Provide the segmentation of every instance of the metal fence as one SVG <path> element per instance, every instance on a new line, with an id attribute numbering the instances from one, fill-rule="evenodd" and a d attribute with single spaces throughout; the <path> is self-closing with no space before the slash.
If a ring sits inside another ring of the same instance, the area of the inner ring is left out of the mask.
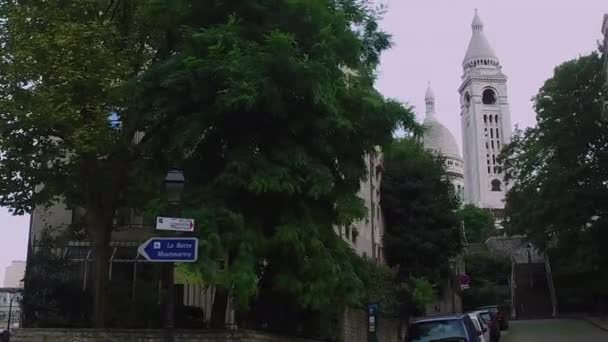
<path id="1" fill-rule="evenodd" d="M 109 268 L 108 275 L 110 289 L 118 289 L 126 299 L 132 302 L 130 306 L 135 306 L 143 300 L 154 301 L 158 306 L 152 309 L 161 308 L 163 280 L 160 264 L 150 262 L 139 255 L 138 250 L 141 241 L 111 241 L 110 246 Z M 72 264 L 75 281 L 80 282 L 79 289 L 83 292 L 90 292 L 93 285 L 95 273 L 95 251 L 94 244 L 89 241 L 70 241 L 60 246 L 38 243 L 34 243 L 30 252 L 33 256 L 41 252 L 68 261 Z M 186 307 L 197 308 L 202 312 L 201 325 L 206 326 L 211 316 L 215 291 L 214 287 L 207 284 L 199 283 L 195 284 L 175 284 L 176 301 Z M 235 312 L 232 305 L 232 301 L 229 301 L 225 320 L 227 327 L 235 328 Z M 137 311 L 149 311 L 151 307 L 128 309 L 131 316 Z"/>

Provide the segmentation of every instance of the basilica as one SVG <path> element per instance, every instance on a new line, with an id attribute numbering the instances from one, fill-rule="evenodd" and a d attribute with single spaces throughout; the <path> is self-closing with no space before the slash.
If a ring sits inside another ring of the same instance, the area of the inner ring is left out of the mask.
<path id="1" fill-rule="evenodd" d="M 496 217 L 499 229 L 503 210 L 505 195 L 509 185 L 504 183 L 504 174 L 499 159 L 501 148 L 507 144 L 511 135 L 511 123 L 507 90 L 507 76 L 503 74 L 500 62 L 484 32 L 484 25 L 476 9 L 471 26 L 472 31 L 471 38 L 462 63 L 463 73 L 459 91 L 463 155 L 461 156 L 455 136 L 441 122 L 441 115 L 436 112 L 434 93 L 429 84 L 425 94 L 426 114 L 424 121 L 425 131 L 423 141 L 424 146 L 433 152 L 442 155 L 445 159 L 447 173 L 456 193 L 464 202 L 492 211 Z"/>

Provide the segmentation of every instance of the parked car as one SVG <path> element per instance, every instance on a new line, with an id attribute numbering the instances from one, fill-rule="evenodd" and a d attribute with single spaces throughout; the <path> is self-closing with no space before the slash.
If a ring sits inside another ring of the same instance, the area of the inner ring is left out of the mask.
<path id="1" fill-rule="evenodd" d="M 429 317 L 418 319 L 410 323 L 407 333 L 406 342 L 427 342 L 431 341 L 452 342 L 481 342 L 478 332 L 472 320 L 468 314 L 458 314 L 454 315 Z"/>
<path id="2" fill-rule="evenodd" d="M 478 334 L 480 337 L 481 342 L 490 342 L 490 332 L 484 319 L 482 318 L 480 313 L 469 313 L 469 316 L 473 322 L 477 330 Z"/>
<path id="3" fill-rule="evenodd" d="M 509 314 L 508 310 L 504 307 L 501 307 L 497 305 L 492 305 L 490 306 L 486 306 L 478 308 L 477 310 L 487 310 L 493 313 L 497 316 L 501 330 L 507 330 L 509 326 Z"/>
<path id="4" fill-rule="evenodd" d="M 501 337 L 501 332 L 497 316 L 489 310 L 479 310 L 472 313 L 477 314 L 482 318 L 484 322 L 487 326 L 490 334 L 490 342 L 499 342 Z"/>

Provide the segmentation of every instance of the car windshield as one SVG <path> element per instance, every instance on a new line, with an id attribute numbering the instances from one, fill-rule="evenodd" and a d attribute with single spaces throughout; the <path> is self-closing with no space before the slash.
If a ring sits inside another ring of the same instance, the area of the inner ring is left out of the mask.
<path id="1" fill-rule="evenodd" d="M 466 336 L 464 329 L 460 321 L 456 319 L 449 320 L 440 320 L 415 323 L 411 326 L 409 333 L 409 342 L 429 342 L 441 340 L 448 340 L 452 339 L 456 340 L 465 338 Z"/>

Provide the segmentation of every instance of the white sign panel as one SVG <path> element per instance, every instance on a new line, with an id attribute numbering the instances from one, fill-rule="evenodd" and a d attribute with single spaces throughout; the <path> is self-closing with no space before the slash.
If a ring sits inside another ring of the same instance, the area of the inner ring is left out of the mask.
<path id="1" fill-rule="evenodd" d="M 156 230 L 180 231 L 191 232 L 194 230 L 194 219 L 182 218 L 157 217 L 156 226 Z"/>

